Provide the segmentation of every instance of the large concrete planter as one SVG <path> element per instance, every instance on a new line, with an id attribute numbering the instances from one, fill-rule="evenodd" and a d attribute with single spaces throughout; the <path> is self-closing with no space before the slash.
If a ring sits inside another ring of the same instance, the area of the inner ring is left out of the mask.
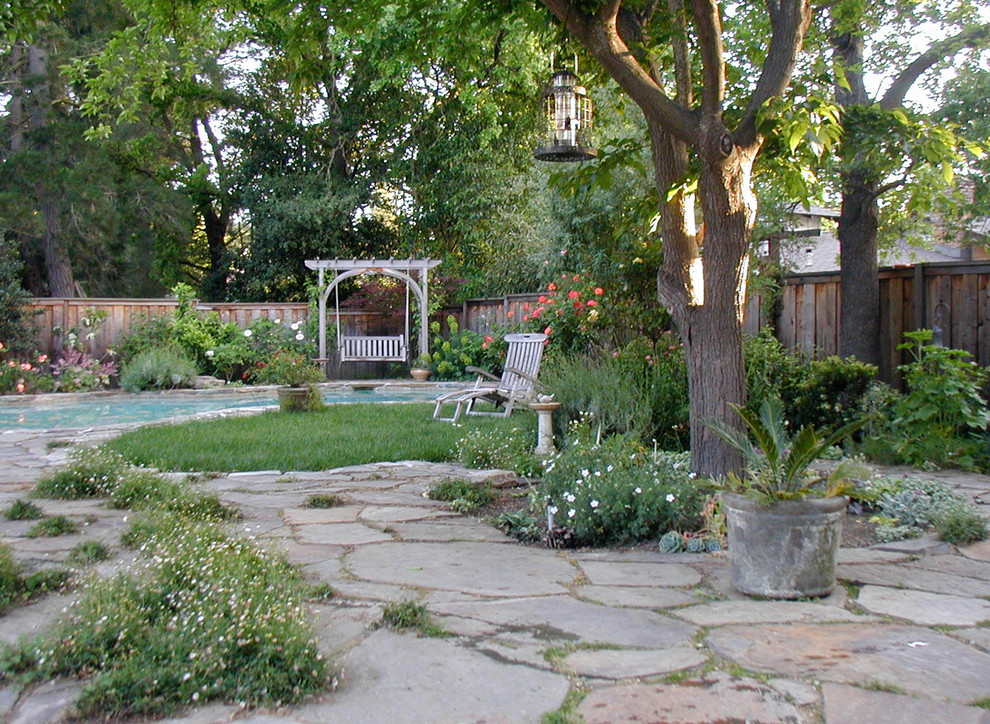
<path id="1" fill-rule="evenodd" d="M 841 524 L 848 500 L 844 497 L 810 498 L 777 502 L 769 505 L 762 505 L 736 494 L 726 493 L 723 497 L 728 529 L 728 551 L 730 567 L 730 582 L 734 588 L 749 595 L 785 599 L 826 596 L 834 589 L 836 556 L 841 537 Z"/>
<path id="2" fill-rule="evenodd" d="M 318 410 L 323 407 L 322 397 L 319 390 L 314 385 L 306 385 L 298 387 L 282 387 L 278 389 L 279 407 L 282 412 L 305 412 Z"/>

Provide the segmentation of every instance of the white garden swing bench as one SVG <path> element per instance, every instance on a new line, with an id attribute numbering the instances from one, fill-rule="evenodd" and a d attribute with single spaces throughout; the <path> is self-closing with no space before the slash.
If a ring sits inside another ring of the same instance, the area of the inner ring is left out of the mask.
<path id="1" fill-rule="evenodd" d="M 414 295 L 419 303 L 421 328 L 418 335 L 419 355 L 428 353 L 428 271 L 440 264 L 441 260 L 425 259 L 413 259 L 399 260 L 391 259 L 349 260 L 308 260 L 304 263 L 308 269 L 319 271 L 319 361 L 325 364 L 330 361 L 327 346 L 327 303 L 331 293 L 335 293 L 335 309 L 337 358 L 340 362 L 357 361 L 383 361 L 406 362 L 410 357 L 410 294 Z M 365 274 L 381 274 L 404 281 L 406 293 L 404 335 L 343 335 L 340 319 L 339 284 L 346 279 Z M 325 287 L 325 275 L 328 271 L 333 275 Z"/>

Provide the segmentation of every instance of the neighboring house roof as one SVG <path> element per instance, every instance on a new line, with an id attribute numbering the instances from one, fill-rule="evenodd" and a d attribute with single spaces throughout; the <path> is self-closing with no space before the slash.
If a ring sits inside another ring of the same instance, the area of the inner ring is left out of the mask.
<path id="1" fill-rule="evenodd" d="M 828 272 L 840 270 L 838 239 L 827 231 L 818 236 L 806 237 L 789 243 L 785 242 L 781 255 L 782 264 L 794 273 Z M 881 266 L 905 266 L 921 263 L 959 261 L 963 259 L 963 249 L 935 245 L 932 249 L 913 247 L 904 242 L 899 242 L 895 248 L 880 252 L 879 262 Z"/>
<path id="2" fill-rule="evenodd" d="M 796 204 L 791 208 L 796 221 L 791 228 L 792 239 L 782 241 L 781 264 L 793 273 L 834 272 L 840 269 L 838 240 L 831 231 L 821 229 L 820 218 L 839 218 L 839 212 L 819 206 L 804 206 Z M 971 257 L 971 249 L 934 243 L 930 248 L 920 248 L 900 240 L 893 249 L 881 251 L 879 257 L 880 266 L 907 266 L 922 263 L 963 261 Z M 990 236 L 990 216 L 974 220 L 970 225 L 970 230 L 979 236 Z"/>

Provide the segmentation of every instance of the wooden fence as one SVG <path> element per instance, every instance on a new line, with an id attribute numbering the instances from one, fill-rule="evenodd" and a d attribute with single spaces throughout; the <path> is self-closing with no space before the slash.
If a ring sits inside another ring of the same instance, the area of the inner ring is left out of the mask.
<path id="1" fill-rule="evenodd" d="M 990 366 L 990 262 L 949 262 L 880 269 L 881 355 L 880 379 L 896 384 L 900 382 L 896 367 L 908 361 L 909 354 L 896 348 L 904 341 L 904 333 L 923 328 L 940 327 L 942 344 L 967 351 L 980 366 Z M 838 354 L 840 303 L 838 272 L 793 275 L 786 278 L 777 319 L 760 313 L 764 300 L 756 294 L 748 300 L 744 329 L 749 334 L 756 334 L 762 326 L 773 325 L 779 339 L 790 351 L 801 350 L 818 358 Z M 538 294 L 472 300 L 444 312 L 455 314 L 462 325 L 476 331 L 486 333 L 520 320 L 537 304 Z"/>
<path id="2" fill-rule="evenodd" d="M 880 300 L 882 351 L 880 378 L 897 384 L 896 367 L 908 359 L 896 346 L 904 341 L 904 333 L 915 329 L 940 327 L 943 345 L 969 351 L 980 366 L 990 365 L 990 262 L 925 263 L 911 267 L 881 269 L 880 274 Z M 779 338 L 789 350 L 800 349 L 819 357 L 838 353 L 839 275 L 833 272 L 791 276 L 786 279 L 777 320 L 761 318 L 760 310 L 763 300 L 755 295 L 748 301 L 745 329 L 748 333 L 756 333 L 761 325 L 774 324 Z M 101 355 L 119 341 L 137 322 L 151 316 L 174 312 L 177 302 L 167 299 L 44 299 L 30 300 L 38 331 L 37 350 L 51 355 L 60 345 L 55 329 L 67 330 L 83 327 L 83 319 L 90 309 L 107 311 L 107 319 L 99 335 L 88 343 L 93 354 Z M 538 303 L 538 294 L 521 294 L 495 298 L 468 300 L 461 305 L 440 310 L 433 318 L 444 322 L 452 314 L 463 328 L 486 334 L 522 321 Z M 280 320 L 285 325 L 306 319 L 308 309 L 304 303 L 200 304 L 197 309 L 216 312 L 222 319 L 246 327 L 251 320 L 263 317 Z M 402 315 L 341 311 L 341 323 L 345 335 L 374 335 L 402 333 Z"/>
<path id="3" fill-rule="evenodd" d="M 950 262 L 881 269 L 879 274 L 880 290 L 881 360 L 880 379 L 898 384 L 897 366 L 910 360 L 909 352 L 896 349 L 905 340 L 904 333 L 923 328 L 940 328 L 942 345 L 968 351 L 980 366 L 990 366 L 990 263 Z M 816 273 L 787 277 L 776 323 L 776 335 L 789 350 L 800 349 L 820 357 L 838 354 L 840 304 L 839 273 Z M 752 332 L 761 322 L 757 310 L 762 300 L 756 298 L 749 301 L 747 329 Z"/>
<path id="4" fill-rule="evenodd" d="M 87 321 L 93 312 L 105 312 L 107 316 L 95 337 L 86 342 L 90 352 L 101 357 L 137 325 L 150 317 L 174 313 L 178 305 L 174 299 L 45 298 L 34 298 L 27 303 L 29 314 L 36 331 L 36 348 L 41 352 L 53 354 L 61 348 L 63 335 L 74 329 L 85 335 L 88 326 Z M 277 320 L 287 326 L 295 322 L 306 320 L 308 309 L 306 303 L 222 304 L 204 304 L 196 305 L 199 310 L 216 312 L 223 322 L 234 322 L 245 328 L 253 319 L 266 318 Z"/>

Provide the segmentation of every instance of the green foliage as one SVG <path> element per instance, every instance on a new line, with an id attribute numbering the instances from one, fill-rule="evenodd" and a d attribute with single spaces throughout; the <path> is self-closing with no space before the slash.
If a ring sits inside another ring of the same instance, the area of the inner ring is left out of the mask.
<path id="1" fill-rule="evenodd" d="M 193 378 L 197 373 L 197 368 L 193 361 L 176 350 L 167 348 L 153 348 L 139 353 L 131 359 L 123 369 L 120 376 L 120 386 L 125 390 L 133 392 L 152 389 L 162 390 L 190 386 Z"/>
<path id="2" fill-rule="evenodd" d="M 0 544 L 0 614 L 4 613 L 12 607 L 18 605 L 42 594 L 59 590 L 68 581 L 69 575 L 64 569 L 44 568 L 26 575 L 22 565 L 15 560 L 11 548 L 5 544 Z"/>
<path id="3" fill-rule="evenodd" d="M 545 293 L 538 297 L 539 305 L 530 312 L 531 324 L 537 329 L 549 335 L 551 344 L 555 354 L 567 356 L 603 348 L 605 340 L 604 320 L 612 313 L 610 306 L 611 301 L 603 288 L 585 275 L 563 272 L 558 279 L 547 284 Z"/>
<path id="4" fill-rule="evenodd" d="M 9 237 L 0 229 L 0 352 L 5 350 L 19 355 L 27 353 L 35 343 L 31 326 L 31 321 L 24 312 L 23 304 L 28 296 L 21 286 L 22 262 L 18 247 L 12 235 Z M 0 381 L 0 393 L 8 388 Z"/>
<path id="5" fill-rule="evenodd" d="M 507 512 L 495 517 L 490 522 L 501 531 L 523 543 L 532 543 L 540 540 L 543 530 L 535 517 L 524 512 L 515 513 Z"/>
<path id="6" fill-rule="evenodd" d="M 54 390 L 54 380 L 50 374 L 49 359 L 47 355 L 33 355 L 25 359 L 15 359 L 8 356 L 8 352 L 0 340 L 0 394 L 27 394 L 41 392 L 50 392 Z"/>
<path id="7" fill-rule="evenodd" d="M 15 499 L 12 504 L 5 509 L 3 513 L 4 517 L 8 520 L 35 520 L 40 518 L 44 515 L 42 509 L 33 503 L 19 499 Z"/>
<path id="8" fill-rule="evenodd" d="M 490 484 L 484 483 L 473 483 L 469 481 L 460 479 L 452 479 L 442 481 L 430 487 L 426 495 L 432 499 L 448 502 L 451 508 L 462 513 L 472 513 L 495 500 L 495 494 Z"/>
<path id="9" fill-rule="evenodd" d="M 326 509 L 336 507 L 344 504 L 343 498 L 335 494 L 316 494 L 307 497 L 302 504 L 303 508 Z"/>
<path id="10" fill-rule="evenodd" d="M 475 374 L 465 369 L 470 366 L 483 369 L 493 374 L 499 373 L 504 362 L 507 347 L 502 334 L 484 335 L 465 329 L 461 329 L 455 317 L 448 315 L 447 322 L 449 337 L 445 339 L 441 334 L 440 322 L 433 321 L 430 326 L 432 334 L 430 362 L 431 368 L 439 380 L 460 380 L 473 379 Z"/>
<path id="11" fill-rule="evenodd" d="M 317 651 L 301 604 L 301 584 L 298 572 L 281 558 L 225 533 L 221 528 L 166 515 L 158 516 L 146 541 L 139 570 L 107 580 L 90 579 L 78 602 L 52 632 L 6 655 L 5 667 L 8 674 L 23 672 L 38 678 L 90 676 L 77 706 L 81 716 L 161 715 L 182 706 L 216 700 L 244 702 L 248 705 L 291 703 L 325 686 L 326 665 Z"/>
<path id="12" fill-rule="evenodd" d="M 797 386 L 804 380 L 806 367 L 804 360 L 790 353 L 774 335 L 770 327 L 763 327 L 757 335 L 746 338 L 744 345 L 744 356 L 746 372 L 747 406 L 754 412 L 758 412 L 766 400 L 776 398 L 787 400 L 794 398 Z"/>
<path id="13" fill-rule="evenodd" d="M 964 545 L 988 539 L 988 524 L 986 518 L 977 510 L 970 506 L 958 505 L 946 507 L 935 521 L 935 529 L 938 536 L 941 540 L 957 545 Z"/>
<path id="14" fill-rule="evenodd" d="M 93 497 L 102 497 L 108 495 L 129 470 L 129 463 L 119 454 L 104 447 L 83 447 L 72 451 L 66 464 L 43 476 L 34 487 L 33 496 L 56 499 L 75 499 Z"/>
<path id="15" fill-rule="evenodd" d="M 851 422 L 829 434 L 811 426 L 802 427 L 792 436 L 783 415 L 783 406 L 780 400 L 771 398 L 763 402 L 759 415 L 745 408 L 733 406 L 748 429 L 752 437 L 717 422 L 709 424 L 712 430 L 742 455 L 744 464 L 744 478 L 732 474 L 717 483 L 718 486 L 765 503 L 791 499 L 798 499 L 811 495 L 839 496 L 845 492 L 848 478 L 861 472 L 849 464 L 841 464 L 828 476 L 815 474 L 810 467 L 831 447 L 847 438 L 862 426 L 862 421 Z"/>
<path id="16" fill-rule="evenodd" d="M 667 530 L 696 530 L 700 526 L 704 494 L 692 479 L 686 453 L 647 452 L 633 436 L 611 436 L 598 441 L 587 424 L 573 425 L 567 444 L 560 453 L 546 463 L 543 482 L 534 494 L 534 513 L 550 513 L 556 524 L 573 528 L 580 543 L 586 545 L 622 544 L 658 538 Z"/>
<path id="17" fill-rule="evenodd" d="M 43 537 L 57 537 L 57 536 L 74 534 L 78 532 L 78 525 L 64 515 L 59 515 L 48 518 L 42 519 L 28 530 L 27 535 L 30 538 Z"/>
<path id="18" fill-rule="evenodd" d="M 108 503 L 110 507 L 120 509 L 168 511 L 192 520 L 211 521 L 221 521 L 236 517 L 236 511 L 222 504 L 217 495 L 192 490 L 188 485 L 167 479 L 153 472 L 137 469 L 130 469 L 117 480 L 110 493 Z"/>
<path id="19" fill-rule="evenodd" d="M 432 621 L 425 605 L 408 600 L 404 601 L 385 603 L 382 614 L 382 625 L 397 630 L 417 629 L 423 636 L 434 637 L 443 637 L 447 635 L 445 629 Z"/>
<path id="20" fill-rule="evenodd" d="M 193 362 L 200 373 L 218 376 L 228 380 L 242 380 L 250 369 L 261 363 L 267 364 L 276 353 L 289 354 L 294 358 L 307 359 L 315 356 L 314 342 L 302 322 L 283 325 L 280 320 L 261 318 L 253 319 L 244 330 L 232 322 L 223 323 L 216 312 L 202 312 L 195 309 L 194 289 L 181 283 L 172 290 L 179 302 L 174 313 L 149 317 L 134 325 L 118 346 L 118 356 L 125 368 L 140 354 L 153 350 L 174 349 Z"/>
<path id="21" fill-rule="evenodd" d="M 843 359 L 833 355 L 821 360 L 813 360 L 805 366 L 806 374 L 796 385 L 788 405 L 788 419 L 794 426 L 815 426 L 834 430 L 859 419 L 861 412 L 861 401 L 877 374 L 877 367 L 859 362 L 852 357 Z"/>
<path id="22" fill-rule="evenodd" d="M 97 541 L 88 540 L 77 544 L 70 552 L 66 560 L 69 565 L 78 566 L 84 566 L 106 560 L 111 557 L 111 552 L 107 546 Z"/>
<path id="23" fill-rule="evenodd" d="M 501 428 L 496 430 L 479 428 L 467 431 L 456 443 L 456 459 L 466 466 L 478 469 L 508 469 L 526 477 L 536 477 L 541 469 L 540 461 L 533 452 L 533 430 L 522 427 L 515 426 L 510 429 Z"/>
<path id="24" fill-rule="evenodd" d="M 555 357 L 549 360 L 540 378 L 562 405 L 557 421 L 563 425 L 588 417 L 605 433 L 634 434 L 645 443 L 655 440 L 663 449 L 683 450 L 687 446 L 688 430 L 688 406 L 687 377 L 683 347 L 673 334 L 664 334 L 654 343 L 642 338 L 634 340 L 611 355 Z"/>
<path id="25" fill-rule="evenodd" d="M 898 349 L 910 349 L 914 357 L 913 362 L 900 367 L 909 391 L 897 406 L 891 447 L 901 462 L 919 467 L 930 465 L 941 467 L 952 466 L 970 470 L 976 467 L 986 445 L 985 431 L 990 423 L 990 411 L 979 392 L 988 374 L 968 360 L 969 353 L 931 344 L 932 330 L 919 330 L 905 335 L 911 341 L 901 345 Z"/>
<path id="26" fill-rule="evenodd" d="M 917 537 L 934 529 L 941 539 L 956 544 L 965 544 L 985 539 L 987 535 L 987 523 L 980 512 L 962 495 L 938 481 L 906 476 L 900 477 L 890 476 L 873 480 L 855 492 L 856 496 L 877 513 L 871 520 L 877 523 L 877 536 L 885 542 Z"/>
<path id="27" fill-rule="evenodd" d="M 75 499 L 93 497 L 107 497 L 110 507 L 143 510 L 153 509 L 177 513 L 194 520 L 213 521 L 225 520 L 235 516 L 235 511 L 223 505 L 215 494 L 207 494 L 191 490 L 189 486 L 144 469 L 135 468 L 120 454 L 105 447 L 87 447 L 73 451 L 68 462 L 41 479 L 32 493 L 39 497 L 59 499 Z"/>
<path id="28" fill-rule="evenodd" d="M 300 387 L 305 385 L 324 381 L 325 377 L 319 366 L 311 362 L 309 358 L 289 350 L 279 350 L 266 360 L 259 362 L 250 375 L 251 381 L 260 384 L 285 385 L 293 387 Z"/>
<path id="29" fill-rule="evenodd" d="M 812 426 L 834 430 L 861 417 L 861 401 L 877 373 L 877 369 L 854 359 L 831 356 L 821 360 L 808 360 L 802 355 L 789 353 L 768 328 L 763 328 L 758 335 L 747 339 L 744 347 L 747 381 L 747 407 L 757 415 L 765 400 L 776 398 L 782 401 L 785 418 L 795 427 Z"/>

